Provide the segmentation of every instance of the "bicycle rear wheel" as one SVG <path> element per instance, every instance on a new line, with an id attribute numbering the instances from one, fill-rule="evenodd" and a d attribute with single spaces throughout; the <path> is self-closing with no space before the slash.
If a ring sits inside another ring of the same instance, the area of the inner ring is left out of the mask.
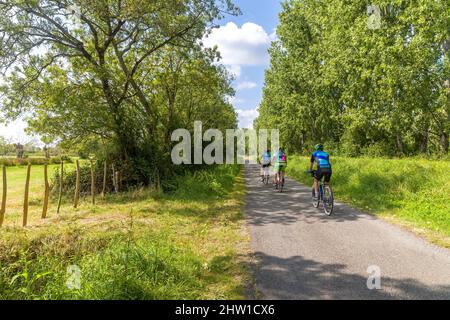
<path id="1" fill-rule="evenodd" d="M 284 184 L 284 179 L 283 174 L 281 168 L 278 171 L 277 176 L 278 174 L 278 192 L 281 193 L 283 192 Z"/>
<path id="2" fill-rule="evenodd" d="M 325 214 L 329 216 L 332 215 L 334 208 L 334 198 L 333 193 L 331 187 L 327 185 L 328 186 L 324 186 L 324 194 L 322 202 L 323 202 L 323 206 Z"/>

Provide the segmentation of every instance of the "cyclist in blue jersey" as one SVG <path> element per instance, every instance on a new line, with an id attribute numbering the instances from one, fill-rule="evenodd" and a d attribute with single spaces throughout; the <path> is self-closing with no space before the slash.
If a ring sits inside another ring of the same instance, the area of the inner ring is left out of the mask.
<path id="1" fill-rule="evenodd" d="M 329 184 L 332 174 L 332 169 L 328 153 L 324 151 L 324 146 L 321 144 L 317 144 L 313 153 L 311 157 L 310 164 L 310 171 L 314 170 L 313 169 L 314 163 L 316 163 L 317 169 L 314 178 L 314 193 L 315 191 L 314 198 L 318 193 L 318 181 L 320 181 L 323 177 L 325 184 Z"/>
<path id="2" fill-rule="evenodd" d="M 264 168 L 269 167 L 271 166 L 271 162 L 272 158 L 270 149 L 269 149 L 262 155 L 261 160 L 261 171 L 260 169 L 261 180 L 264 181 Z"/>
<path id="3" fill-rule="evenodd" d="M 286 169 L 287 165 L 287 158 L 286 154 L 283 149 L 284 148 L 279 148 L 279 150 L 274 156 L 274 165 L 275 181 L 276 189 L 282 180 L 284 183 Z"/>

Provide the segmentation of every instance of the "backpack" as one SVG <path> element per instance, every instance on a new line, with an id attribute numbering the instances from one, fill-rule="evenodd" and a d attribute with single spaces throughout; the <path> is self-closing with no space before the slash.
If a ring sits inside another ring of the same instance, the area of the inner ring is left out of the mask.
<path id="1" fill-rule="evenodd" d="M 287 158 L 285 153 L 283 152 L 278 158 L 280 162 L 286 162 Z"/>

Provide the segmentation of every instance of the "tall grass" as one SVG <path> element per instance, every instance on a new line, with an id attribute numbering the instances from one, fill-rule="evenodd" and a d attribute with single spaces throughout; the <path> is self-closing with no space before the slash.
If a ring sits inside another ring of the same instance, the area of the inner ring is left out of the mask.
<path id="1" fill-rule="evenodd" d="M 195 299 L 201 297 L 202 281 L 202 259 L 188 249 L 179 248 L 166 239 L 156 234 L 149 233 L 131 241 L 125 233 L 107 237 L 90 238 L 84 234 L 79 234 L 83 239 L 65 238 L 71 242 L 64 244 L 54 238 L 45 237 L 36 242 L 45 246 L 38 251 L 36 247 L 24 245 L 18 253 L 18 259 L 13 259 L 10 264 L 1 266 L 3 272 L 0 276 L 0 299 L 159 299 Z M 79 289 L 66 286 L 70 274 L 67 269 L 71 265 L 77 266 L 81 271 L 81 285 Z"/>
<path id="2" fill-rule="evenodd" d="M 55 224 L 51 223 L 32 229 L 4 228 L 0 236 L 0 299 L 211 299 L 242 298 L 245 270 L 239 259 L 241 252 L 236 248 L 246 241 L 241 231 L 242 184 L 239 166 L 222 166 L 178 178 L 178 190 L 169 195 L 150 190 L 135 191 L 115 196 L 109 200 L 117 202 L 97 206 L 94 212 L 85 213 L 77 212 L 71 217 L 63 217 Z M 66 285 L 70 275 L 68 267 L 75 265 L 81 270 L 81 285 L 79 289 Z"/>
<path id="3" fill-rule="evenodd" d="M 450 161 L 439 161 L 416 158 L 394 159 L 372 158 L 356 158 L 332 157 L 333 172 L 332 183 L 336 198 L 349 203 L 359 208 L 373 213 L 396 217 L 411 223 L 415 226 L 437 232 L 446 237 L 450 236 Z M 305 173 L 309 165 L 309 158 L 294 156 L 290 160 L 287 171 L 289 175 L 308 185 L 313 183 L 311 176 Z"/>

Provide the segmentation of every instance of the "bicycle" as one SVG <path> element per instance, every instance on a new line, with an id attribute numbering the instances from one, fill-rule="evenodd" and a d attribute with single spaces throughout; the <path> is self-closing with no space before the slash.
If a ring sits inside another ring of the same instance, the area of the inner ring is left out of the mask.
<path id="1" fill-rule="evenodd" d="M 284 187 L 285 183 L 285 179 L 282 175 L 281 167 L 280 166 L 277 173 L 278 175 L 278 181 L 275 182 L 276 188 L 280 194 L 281 192 L 282 194 Z M 281 179 L 281 184 L 280 182 Z"/>
<path id="2" fill-rule="evenodd" d="M 312 191 L 312 197 L 313 207 L 318 208 L 321 201 L 325 214 L 329 216 L 333 215 L 334 205 L 334 197 L 332 189 L 329 185 L 324 183 L 321 178 L 321 180 L 317 181 L 319 182 L 319 193 L 318 197 L 315 193 L 314 185 Z M 316 170 L 309 171 L 308 169 L 307 173 L 309 173 L 314 177 L 316 173 Z"/>
<path id="3" fill-rule="evenodd" d="M 263 167 L 263 181 L 262 179 L 263 184 L 267 185 L 269 182 L 270 174 L 269 169 L 270 171 L 270 164 Z"/>

